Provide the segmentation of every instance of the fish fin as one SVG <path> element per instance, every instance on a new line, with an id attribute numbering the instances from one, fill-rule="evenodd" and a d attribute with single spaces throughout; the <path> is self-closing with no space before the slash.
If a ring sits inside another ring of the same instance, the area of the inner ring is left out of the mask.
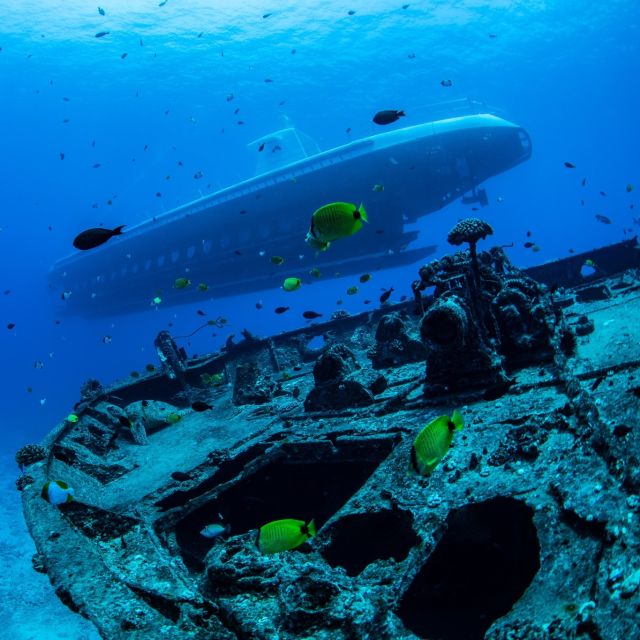
<path id="1" fill-rule="evenodd" d="M 368 222 L 368 219 L 366 211 L 363 203 L 360 203 L 360 205 L 357 211 L 358 211 L 359 215 L 359 219 L 363 220 L 364 222 Z"/>
<path id="2" fill-rule="evenodd" d="M 68 503 L 73 501 L 74 499 L 74 498 L 71 494 L 67 494 L 65 502 Z"/>
<path id="3" fill-rule="evenodd" d="M 127 225 L 121 225 L 119 226 L 118 226 L 112 230 L 112 235 L 122 235 L 122 229 Z"/>
<path id="4" fill-rule="evenodd" d="M 306 524 L 307 534 L 308 536 L 312 537 L 316 535 L 316 527 L 314 519 L 311 519 L 307 526 Z"/>
<path id="5" fill-rule="evenodd" d="M 399 117 L 406 116 L 405 112 L 402 110 L 400 110 L 396 112 L 396 115 Z"/>
<path id="6" fill-rule="evenodd" d="M 314 218 L 312 215 L 311 219 L 310 228 L 310 232 L 312 236 L 312 237 L 317 239 L 317 236 L 314 223 Z"/>
<path id="7" fill-rule="evenodd" d="M 455 430 L 459 430 L 463 429 L 464 425 L 464 422 L 461 414 L 457 409 L 453 411 L 452 418 L 452 422 L 453 422 L 455 426 Z"/>

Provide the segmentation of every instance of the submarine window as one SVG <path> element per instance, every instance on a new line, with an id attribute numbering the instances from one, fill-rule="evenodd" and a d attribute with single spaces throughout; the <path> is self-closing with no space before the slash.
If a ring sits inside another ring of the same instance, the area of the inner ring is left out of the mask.
<path id="1" fill-rule="evenodd" d="M 189 246 L 186 251 L 186 257 L 189 259 L 193 258 L 193 257 L 195 254 L 195 246 Z"/>
<path id="2" fill-rule="evenodd" d="M 165 256 L 163 255 L 161 255 L 157 257 L 157 265 L 158 267 L 162 267 L 164 265 L 165 261 Z"/>
<path id="3" fill-rule="evenodd" d="M 456 159 L 456 170 L 459 177 L 469 177 L 470 173 L 468 161 L 465 157 L 460 157 Z"/>
<path id="4" fill-rule="evenodd" d="M 202 250 L 204 254 L 209 254 L 212 248 L 212 242 L 209 240 L 203 240 L 202 243 Z"/>
<path id="5" fill-rule="evenodd" d="M 176 262 L 177 262 L 180 256 L 180 250 L 178 249 L 171 251 L 171 261 L 175 263 Z"/>
<path id="6" fill-rule="evenodd" d="M 144 264 L 144 267 L 145 271 L 149 271 L 151 267 L 152 261 L 151 259 L 147 259 Z"/>
<path id="7" fill-rule="evenodd" d="M 219 243 L 221 248 L 226 248 L 230 246 L 231 242 L 231 237 L 227 234 L 222 234 L 219 239 Z"/>
<path id="8" fill-rule="evenodd" d="M 531 141 L 529 137 L 524 130 L 519 130 L 518 133 L 519 137 L 523 150 L 528 151 L 530 150 L 531 146 Z"/>

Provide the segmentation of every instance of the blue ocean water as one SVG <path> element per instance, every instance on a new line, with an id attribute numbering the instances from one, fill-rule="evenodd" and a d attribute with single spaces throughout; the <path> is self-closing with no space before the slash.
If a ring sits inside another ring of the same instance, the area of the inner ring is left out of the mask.
<path id="1" fill-rule="evenodd" d="M 2 450 L 11 454 L 24 443 L 37 441 L 72 409 L 82 381 L 92 376 L 107 384 L 154 360 L 153 339 L 171 321 L 175 335 L 188 334 L 203 321 L 195 314 L 199 304 L 89 320 L 56 315 L 46 276 L 50 264 L 72 251 L 71 241 L 84 227 L 131 225 L 252 175 L 255 158 L 245 145 L 289 121 L 326 149 L 378 132 L 370 117 L 379 109 L 402 108 L 408 113 L 400 126 L 420 123 L 427 104 L 471 96 L 488 102 L 529 132 L 534 145 L 531 160 L 486 182 L 491 204 L 479 214 L 494 226 L 496 244 L 516 243 L 509 256 L 523 267 L 621 240 L 638 232 L 637 210 L 631 209 L 640 188 L 639 9 L 632 0 L 602 2 L 554 1 L 414 0 L 234 2 L 131 0 L 105 1 L 102 7 L 85 1 L 4 0 L 0 6 L 0 293 L 0 346 L 2 357 Z M 218 349 L 229 334 L 245 328 L 264 336 L 301 325 L 300 313 L 273 315 L 272 306 L 295 303 L 280 290 L 248 294 L 239 289 L 235 297 L 207 301 L 207 315 L 228 318 L 228 328 L 214 336 L 204 330 L 184 345 L 189 353 Z M 339 297 L 349 312 L 365 310 L 364 295 L 344 296 L 355 278 L 332 278 L 296 292 L 295 308 L 332 313 Z M 447 253 L 446 232 L 470 210 L 458 202 L 420 220 L 421 242 L 439 244 L 437 256 Z M 379 273 L 366 285 L 373 299 L 393 285 L 397 296 L 407 294 L 420 264 Z M 534 253 L 522 247 L 529 231 L 541 251 Z M 609 217 L 612 224 L 597 222 L 596 213 Z"/>

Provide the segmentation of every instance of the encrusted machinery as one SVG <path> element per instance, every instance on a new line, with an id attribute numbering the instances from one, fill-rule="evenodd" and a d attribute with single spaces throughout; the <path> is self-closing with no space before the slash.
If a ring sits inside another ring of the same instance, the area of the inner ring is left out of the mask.
<path id="1" fill-rule="evenodd" d="M 459 222 L 449 234 L 450 244 L 469 243 L 469 249 L 431 262 L 420 269 L 420 279 L 412 284 L 418 310 L 422 311 L 424 304 L 421 293 L 430 287 L 434 291 L 421 321 L 420 332 L 426 347 L 427 372 L 424 391 L 429 395 L 481 388 L 506 391 L 512 382 L 508 374 L 515 369 L 537 363 L 551 363 L 559 348 L 570 354 L 575 342 L 559 307 L 555 305 L 547 287 L 538 283 L 512 264 L 501 247 L 477 254 L 476 243 L 494 232 L 488 224 L 478 219 L 470 218 Z"/>
<path id="2" fill-rule="evenodd" d="M 180 379 L 160 370 L 108 388 L 89 380 L 74 411 L 79 420 L 62 422 L 39 444 L 19 451 L 24 514 L 37 548 L 33 568 L 47 573 L 62 602 L 93 621 L 104 639 L 145 638 L 247 640 L 310 638 L 326 640 L 441 638 L 445 640 L 615 639 L 640 637 L 637 611 L 640 606 L 640 431 L 638 427 L 640 348 L 638 263 L 598 284 L 586 302 L 569 288 L 552 295 L 511 266 L 501 250 L 459 253 L 424 268 L 421 283 L 434 285 L 434 300 L 420 296 L 423 312 L 415 315 L 413 301 L 263 339 L 248 335 L 219 354 L 179 361 Z M 429 478 L 409 472 L 410 446 L 425 423 L 456 408 L 462 412 L 466 427 L 454 437 L 452 449 Z M 297 550 L 268 556 L 255 548 L 256 528 L 271 520 L 289 517 L 317 521 L 318 535 Z M 74 487 L 76 500 L 56 507 L 39 495 L 44 481 L 62 479 Z M 204 526 L 221 518 L 232 528 L 229 538 L 212 540 L 199 534 Z M 568 340 L 560 305 L 570 327 L 590 321 L 595 331 Z M 451 380 L 454 359 L 469 387 Z M 196 400 L 214 407 L 201 413 L 191 410 Z M 179 353 L 165 335 L 161 343 L 172 353 Z"/>

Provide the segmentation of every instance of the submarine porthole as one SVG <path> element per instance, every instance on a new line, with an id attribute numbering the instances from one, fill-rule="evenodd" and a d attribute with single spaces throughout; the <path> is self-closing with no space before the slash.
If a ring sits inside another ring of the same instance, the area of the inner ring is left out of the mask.
<path id="1" fill-rule="evenodd" d="M 204 254 L 209 254 L 212 248 L 212 242 L 209 240 L 203 240 L 202 243 L 202 250 Z"/>
<path id="2" fill-rule="evenodd" d="M 186 257 L 189 259 L 193 258 L 194 254 L 195 256 L 195 250 L 196 252 L 195 246 L 192 245 L 188 247 L 186 251 Z"/>
<path id="3" fill-rule="evenodd" d="M 180 256 L 180 250 L 178 249 L 171 251 L 171 261 L 175 263 L 176 262 L 177 262 Z"/>
<path id="4" fill-rule="evenodd" d="M 531 147 L 531 140 L 527 133 L 524 130 L 520 129 L 518 133 L 521 144 L 524 151 L 530 151 Z"/>
<path id="5" fill-rule="evenodd" d="M 149 271 L 151 267 L 152 263 L 152 261 L 151 259 L 147 259 L 144 264 L 144 269 L 145 271 Z"/>
<path id="6" fill-rule="evenodd" d="M 405 626 L 420 638 L 438 638 L 442 640 L 482 640 L 493 622 L 507 613 L 526 591 L 540 567 L 540 547 L 533 519 L 533 508 L 513 498 L 498 497 L 453 511 L 447 518 L 447 530 L 401 599 L 398 614 Z"/>
<path id="7" fill-rule="evenodd" d="M 165 261 L 165 256 L 163 255 L 159 255 L 161 256 L 158 256 L 156 261 L 158 267 L 162 267 L 164 265 Z"/>

